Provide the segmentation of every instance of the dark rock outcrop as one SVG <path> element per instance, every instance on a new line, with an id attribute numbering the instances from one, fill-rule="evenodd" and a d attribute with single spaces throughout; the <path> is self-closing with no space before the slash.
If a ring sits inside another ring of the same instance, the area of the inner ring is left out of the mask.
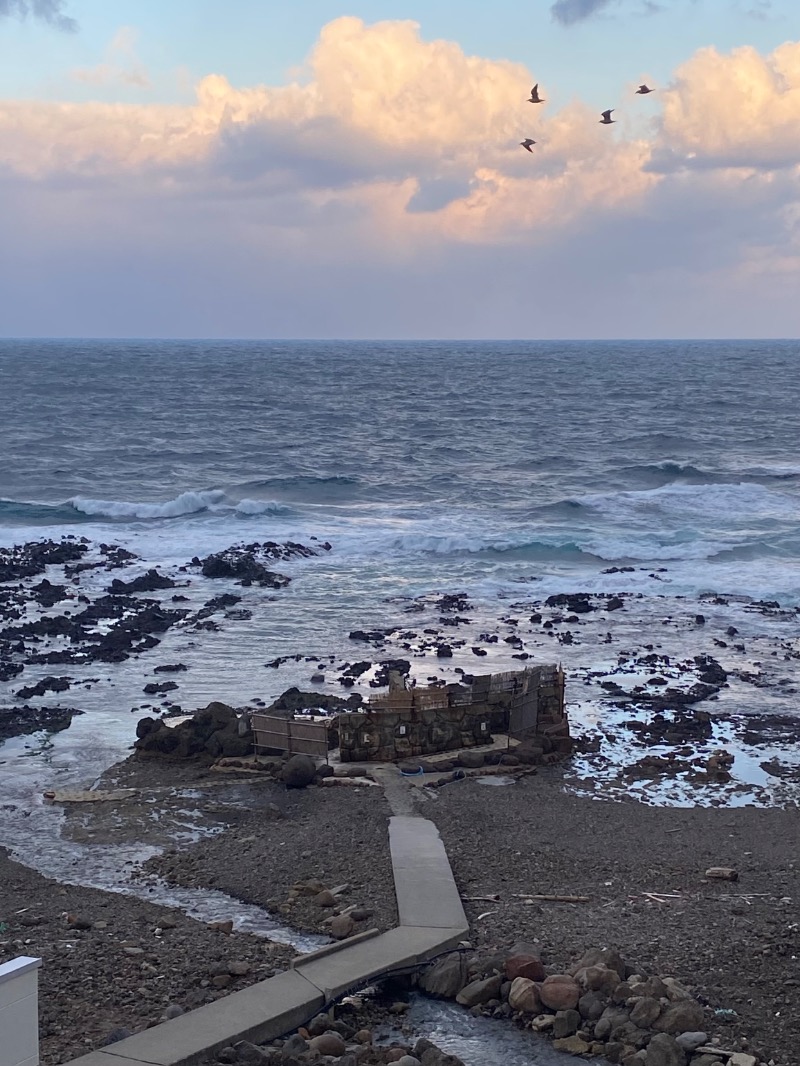
<path id="1" fill-rule="evenodd" d="M 133 746 L 141 756 L 187 759 L 195 758 L 208 761 L 223 757 L 244 757 L 253 751 L 253 735 L 246 717 L 239 715 L 235 709 L 218 702 L 213 702 L 203 709 L 198 711 L 189 719 L 172 728 L 162 721 L 147 717 L 136 724 L 137 740 Z"/>

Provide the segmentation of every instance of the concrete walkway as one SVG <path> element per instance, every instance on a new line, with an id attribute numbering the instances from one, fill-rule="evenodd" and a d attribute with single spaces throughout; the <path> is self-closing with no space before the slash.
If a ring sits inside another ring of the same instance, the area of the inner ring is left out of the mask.
<path id="1" fill-rule="evenodd" d="M 389 823 L 389 842 L 400 926 L 383 934 L 363 934 L 296 959 L 288 971 L 73 1061 L 69 1066 L 194 1066 L 221 1048 L 243 1040 L 262 1042 L 275 1039 L 305 1024 L 332 1001 L 374 979 L 415 967 L 465 940 L 469 927 L 445 850 L 434 823 L 414 815 L 410 789 L 397 771 L 384 771 L 387 799 L 394 814 Z"/>

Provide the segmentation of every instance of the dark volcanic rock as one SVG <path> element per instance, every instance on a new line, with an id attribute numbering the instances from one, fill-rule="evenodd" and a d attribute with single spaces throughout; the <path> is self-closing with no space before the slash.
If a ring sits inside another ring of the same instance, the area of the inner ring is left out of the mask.
<path id="1" fill-rule="evenodd" d="M 0 549 L 0 583 L 16 581 L 42 573 L 48 566 L 76 562 L 88 549 L 87 544 L 67 539 L 60 542 L 49 540 L 32 542 L 10 548 Z"/>
<path id="2" fill-rule="evenodd" d="M 316 774 L 316 767 L 314 761 L 307 755 L 295 754 L 287 761 L 281 772 L 281 779 L 288 789 L 304 788 L 313 782 Z"/>
<path id="3" fill-rule="evenodd" d="M 24 668 L 23 664 L 13 663 L 4 659 L 0 661 L 0 682 L 4 682 L 9 680 L 23 672 Z"/>
<path id="4" fill-rule="evenodd" d="M 73 679 L 69 677 L 46 677 L 34 685 L 20 689 L 15 694 L 19 699 L 27 700 L 36 697 L 44 696 L 48 691 L 59 692 L 68 690 Z"/>
<path id="5" fill-rule="evenodd" d="M 373 687 L 379 687 L 388 686 L 389 682 L 389 673 L 395 672 L 405 676 L 409 676 L 411 663 L 407 660 L 401 659 L 381 660 L 373 682 Z"/>
<path id="6" fill-rule="evenodd" d="M 177 683 L 169 681 L 168 682 L 156 683 L 149 683 L 144 686 L 144 694 L 149 695 L 160 695 L 175 690 L 179 687 Z"/>
<path id="7" fill-rule="evenodd" d="M 719 692 L 719 687 L 698 681 L 686 691 L 671 688 L 667 688 L 656 692 L 637 691 L 631 695 L 635 702 L 646 702 L 660 709 L 666 709 L 690 705 L 705 700 Z"/>
<path id="8" fill-rule="evenodd" d="M 250 555 L 235 555 L 231 553 L 221 553 L 217 555 L 211 555 L 202 561 L 202 574 L 208 578 L 225 578 L 234 579 L 251 584 L 255 583 L 263 587 L 280 588 L 287 586 L 291 580 L 287 577 L 269 570 Z"/>
<path id="9" fill-rule="evenodd" d="M 551 595 L 546 599 L 545 604 L 550 607 L 563 607 L 575 614 L 588 613 L 596 609 L 591 603 L 589 598 L 589 594 L 585 593 L 568 594 L 562 593 L 563 594 Z"/>
<path id="10" fill-rule="evenodd" d="M 43 579 L 39 584 L 31 587 L 30 593 L 43 607 L 48 608 L 63 600 L 68 598 L 68 591 L 66 586 L 62 585 L 55 585 L 46 579 Z"/>
<path id="11" fill-rule="evenodd" d="M 445 594 L 435 601 L 435 607 L 442 612 L 451 612 L 468 611 L 471 607 L 466 593 L 455 593 L 453 594 Z"/>
<path id="12" fill-rule="evenodd" d="M 355 693 L 346 698 L 319 692 L 304 692 L 295 687 L 288 689 L 270 705 L 264 714 L 292 712 L 310 709 L 322 709 L 330 712 L 341 711 L 348 712 L 358 710 L 363 698 L 361 694 Z"/>
<path id="13" fill-rule="evenodd" d="M 253 748 L 253 735 L 246 716 L 240 717 L 235 709 L 219 702 L 212 702 L 205 708 L 196 712 L 192 718 L 172 728 L 163 722 L 151 718 L 141 719 L 136 728 L 137 738 L 134 747 L 140 755 L 181 759 L 199 758 L 208 761 L 222 757 L 240 757 L 250 754 Z"/>
<path id="14" fill-rule="evenodd" d="M 296 557 L 310 557 L 317 554 L 316 550 L 295 542 L 288 542 L 281 544 L 274 542 L 256 543 L 234 546 L 222 552 L 212 554 L 201 560 L 196 557 L 192 560 L 192 565 L 199 566 L 203 575 L 211 579 L 222 578 L 234 579 L 245 585 L 257 584 L 263 587 L 282 588 L 289 584 L 290 578 L 269 570 L 262 560 L 273 561 L 286 561 Z M 329 550 L 331 546 L 326 543 L 319 546 L 325 550 Z"/>
<path id="15" fill-rule="evenodd" d="M 164 589 L 173 588 L 177 585 L 172 579 L 158 573 L 157 569 L 150 569 L 146 574 L 127 582 L 118 579 L 114 579 L 108 589 L 109 594 L 115 596 L 149 592 Z"/>
<path id="16" fill-rule="evenodd" d="M 386 630 L 376 630 L 368 631 L 356 630 L 349 633 L 349 640 L 368 642 L 382 642 L 396 630 L 388 629 Z"/>
<path id="17" fill-rule="evenodd" d="M 68 728 L 73 717 L 85 712 L 76 709 L 59 707 L 37 708 L 23 706 L 4 709 L 0 709 L 0 742 L 15 736 L 29 735 L 39 731 L 57 732 Z"/>
<path id="18" fill-rule="evenodd" d="M 698 674 L 699 680 L 705 684 L 713 686 L 720 686 L 725 684 L 728 679 L 727 673 L 717 661 L 712 657 L 708 655 L 695 655 L 694 661 L 698 669 Z"/>
<path id="19" fill-rule="evenodd" d="M 175 664 L 163 664 L 154 668 L 154 673 L 174 673 L 187 671 L 188 667 L 184 664 L 179 663 Z"/>

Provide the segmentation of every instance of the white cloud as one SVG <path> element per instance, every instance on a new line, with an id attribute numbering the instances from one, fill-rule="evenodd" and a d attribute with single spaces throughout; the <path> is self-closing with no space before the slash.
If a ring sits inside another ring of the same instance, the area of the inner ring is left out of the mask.
<path id="1" fill-rule="evenodd" d="M 72 78 L 77 81 L 89 85 L 103 86 L 117 83 L 142 88 L 149 88 L 150 82 L 146 69 L 136 53 L 136 45 L 139 35 L 135 27 L 123 26 L 117 32 L 107 47 L 104 61 L 94 66 L 74 69 L 71 73 Z"/>
<path id="2" fill-rule="evenodd" d="M 674 84 L 664 94 L 661 148 L 669 153 L 673 165 L 756 168 L 769 170 L 800 164 L 800 42 L 787 42 L 766 56 L 749 46 L 738 48 L 726 56 L 713 48 L 703 48 L 677 70 Z"/>
<path id="3" fill-rule="evenodd" d="M 397 332 L 397 322 L 414 320 L 414 332 L 460 332 L 463 324 L 503 320 L 516 304 L 536 306 L 539 327 L 562 335 L 647 333 L 647 321 L 676 329 L 681 317 L 699 331 L 707 316 L 724 314 L 725 294 L 736 294 L 735 320 L 744 331 L 756 286 L 774 313 L 775 297 L 799 271 L 796 127 L 800 121 L 800 44 L 787 43 L 767 57 L 747 48 L 727 55 L 701 50 L 677 70 L 674 84 L 658 94 L 664 110 L 647 135 L 631 136 L 625 125 L 602 127 L 595 112 L 575 101 L 558 111 L 525 103 L 532 75 L 518 64 L 465 55 L 453 42 L 423 40 L 414 22 L 365 23 L 347 16 L 325 26 L 307 64 L 308 81 L 237 88 L 220 74 L 202 78 L 191 106 L 84 104 L 0 101 L 0 179 L 25 256 L 50 245 L 85 262 L 88 272 L 117 257 L 126 277 L 141 267 L 140 290 L 161 273 L 160 262 L 182 263 L 163 277 L 160 291 L 169 291 L 170 278 L 212 278 L 226 294 L 219 321 L 245 302 L 263 333 L 292 331 L 284 324 L 294 315 L 301 336 L 312 320 L 324 331 L 348 335 L 359 312 L 366 332 Z M 98 78 L 136 69 L 134 36 L 128 30 L 116 39 Z M 525 135 L 539 141 L 531 156 L 518 146 Z M 175 280 L 175 298 L 182 307 L 187 295 Z M 620 292 L 630 297 L 623 312 L 616 301 Z M 182 313 L 199 315 L 196 299 Z M 660 306 L 669 293 L 675 309 Z"/>

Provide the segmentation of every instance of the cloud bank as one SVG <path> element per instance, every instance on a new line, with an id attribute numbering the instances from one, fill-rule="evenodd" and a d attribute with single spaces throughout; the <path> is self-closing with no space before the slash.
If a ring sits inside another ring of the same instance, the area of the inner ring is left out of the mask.
<path id="1" fill-rule="evenodd" d="M 787 43 L 766 56 L 746 47 L 726 55 L 706 48 L 687 59 L 670 85 L 642 102 L 630 94 L 616 127 L 602 127 L 594 110 L 576 100 L 557 111 L 524 102 L 534 74 L 519 64 L 467 55 L 452 41 L 424 41 L 416 24 L 402 20 L 372 24 L 348 16 L 325 25 L 309 58 L 307 81 L 237 88 L 220 74 L 202 78 L 188 106 L 0 101 L 0 192 L 7 206 L 6 245 L 15 251 L 15 269 L 0 270 L 20 332 L 34 332 L 44 313 L 67 332 L 191 335 L 611 335 L 796 333 L 795 290 L 800 274 L 800 52 L 800 43 Z M 129 32 L 93 78 L 122 78 L 135 41 Z M 33 301 L 30 277 L 43 268 L 52 281 Z M 538 141 L 532 156 L 518 146 L 527 135 Z"/>
<path id="2" fill-rule="evenodd" d="M 565 25 L 571 25 L 586 19 L 610 6 L 616 0 L 558 0 L 551 6 L 551 14 L 555 20 Z"/>
<path id="3" fill-rule="evenodd" d="M 76 21 L 64 13 L 65 0 L 0 0 L 0 18 L 14 16 L 22 19 L 30 17 L 47 22 L 59 29 L 66 32 L 74 32 L 77 28 Z"/>

